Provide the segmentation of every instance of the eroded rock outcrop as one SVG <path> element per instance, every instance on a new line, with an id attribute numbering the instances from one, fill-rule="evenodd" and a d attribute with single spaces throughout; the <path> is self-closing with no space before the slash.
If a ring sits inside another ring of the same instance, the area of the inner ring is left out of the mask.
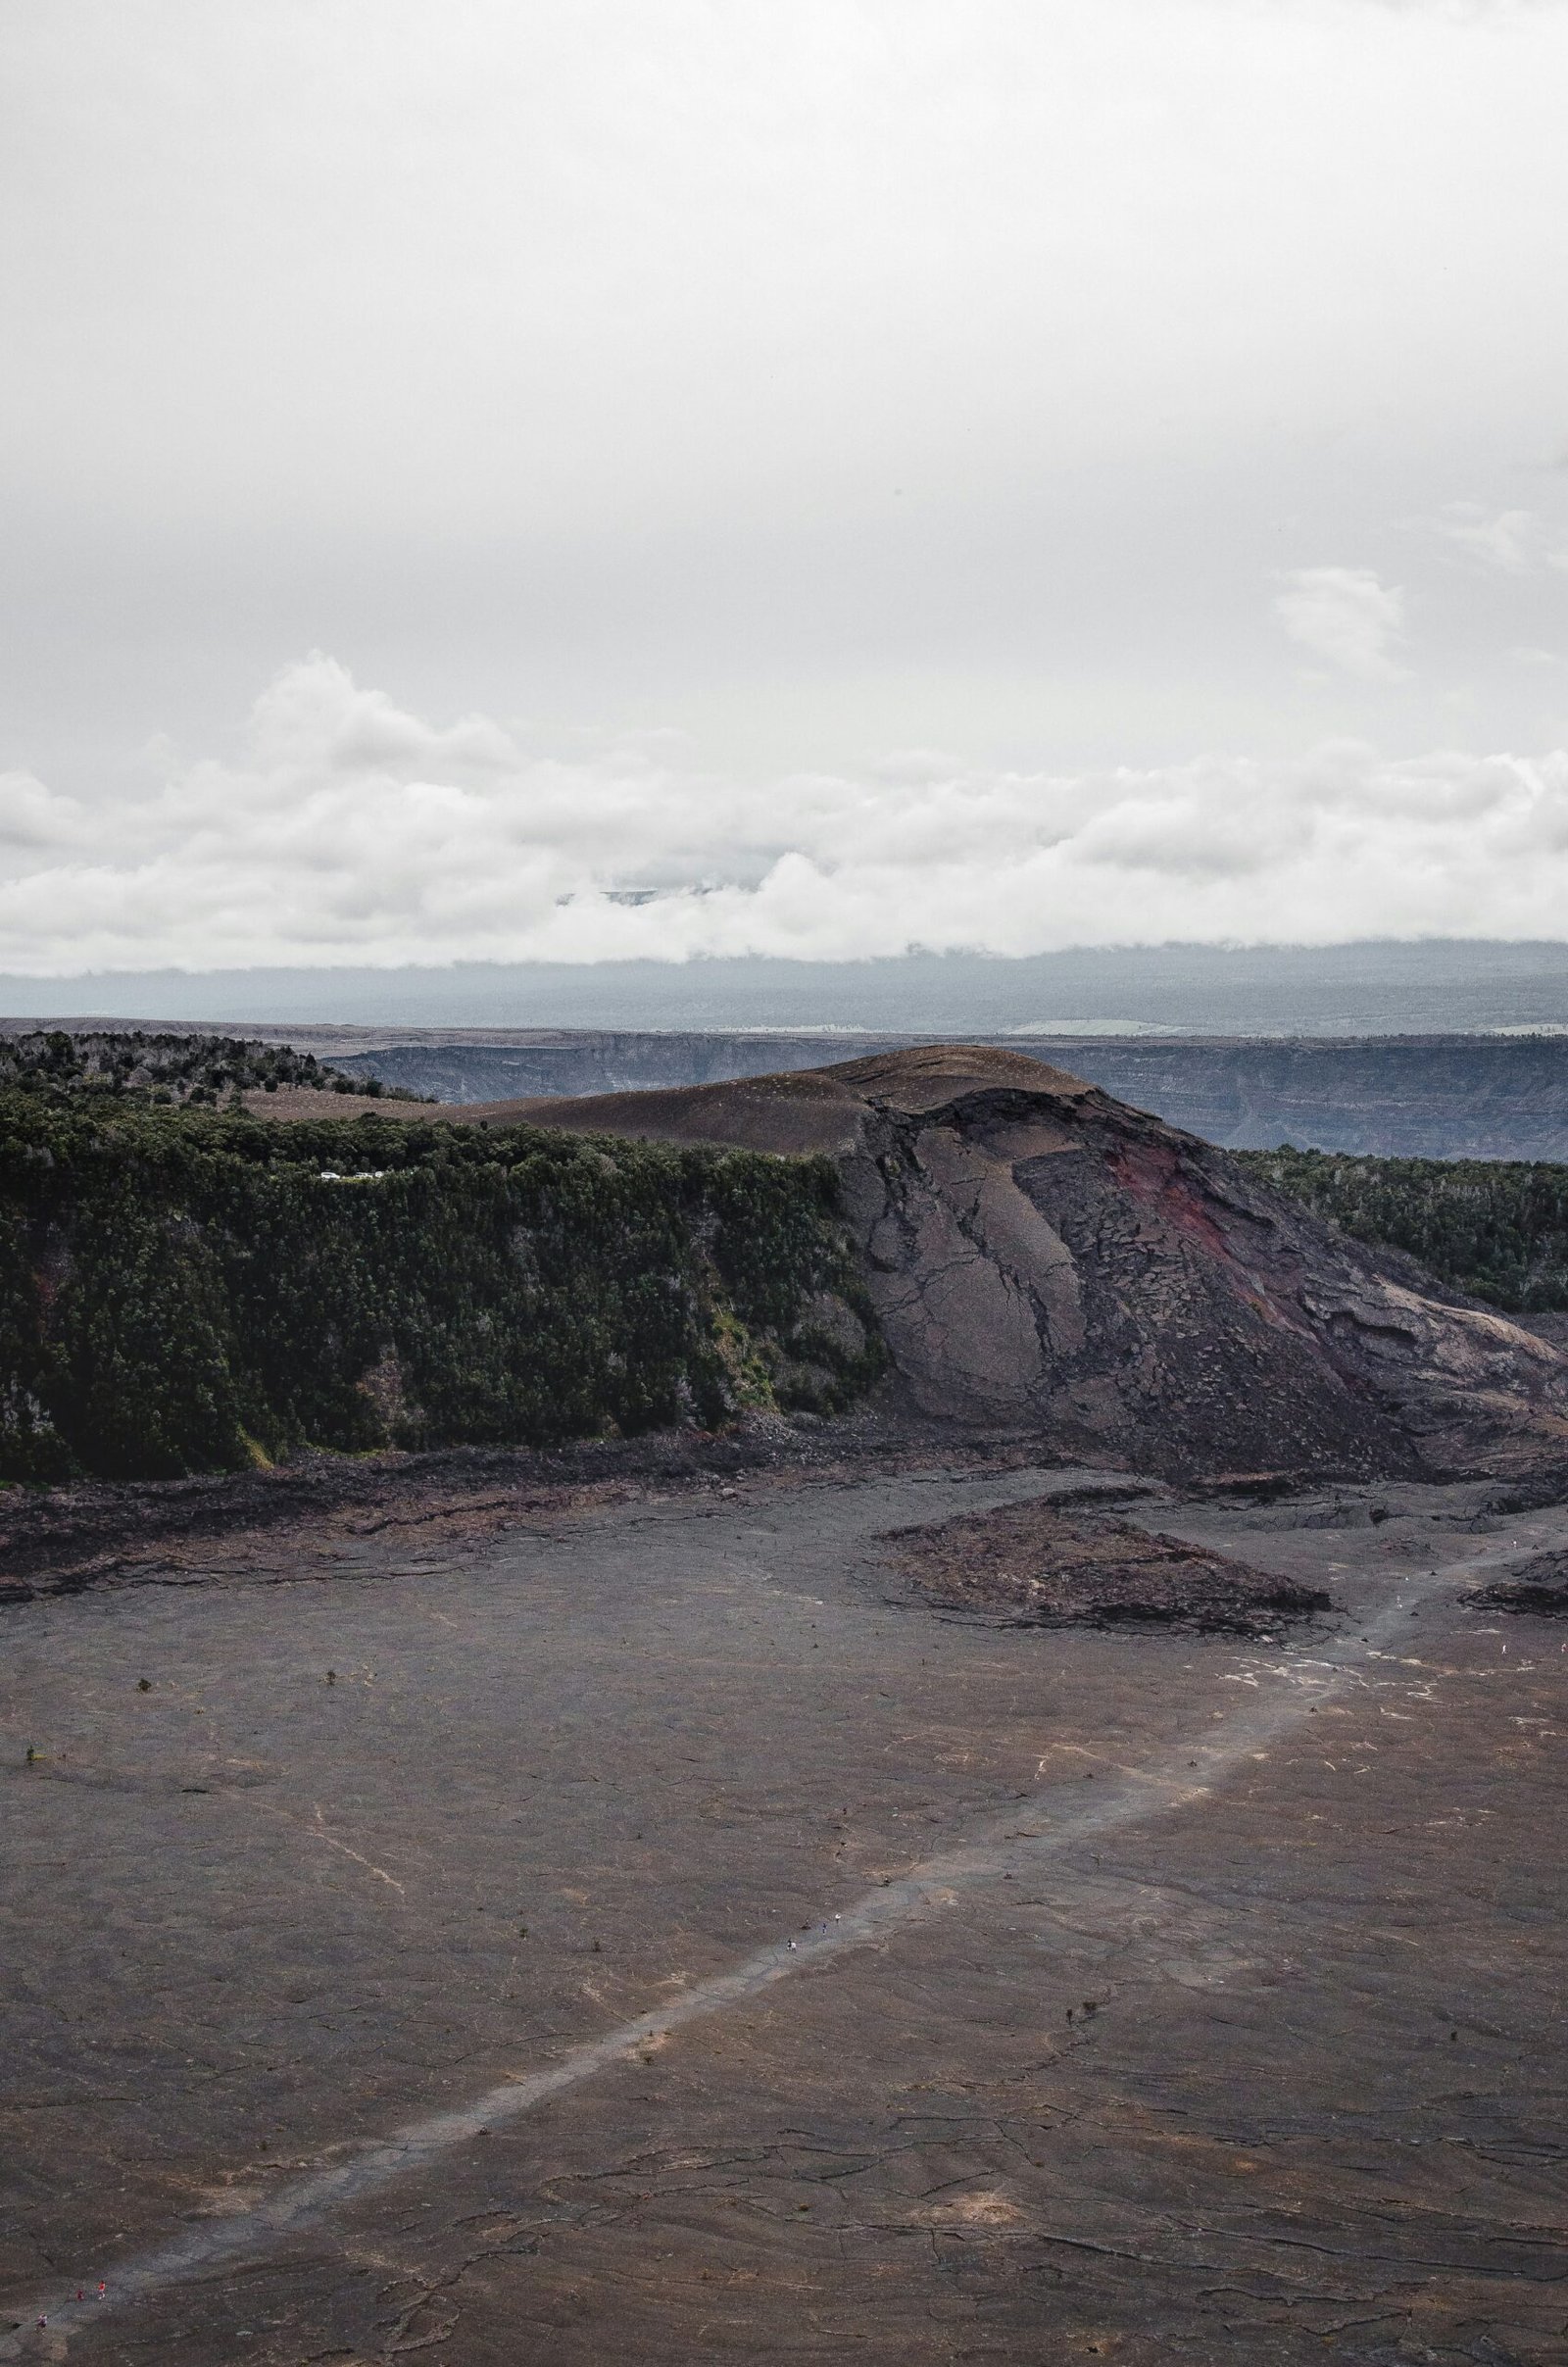
<path id="1" fill-rule="evenodd" d="M 835 1157 L 904 1398 L 926 1416 L 1045 1436 L 1059 1449 L 1177 1473 L 1313 1468 L 1375 1472 L 1455 1467 L 1527 1444 L 1536 1452 L 1568 1444 L 1568 1357 L 1501 1316 L 1448 1298 L 1250 1181 L 1223 1153 L 1020 1053 L 945 1045 L 852 1061 L 824 1069 L 662 1093 L 508 1105 L 466 1114 L 672 1140 L 735 1143 L 777 1152 L 826 1151 Z"/>

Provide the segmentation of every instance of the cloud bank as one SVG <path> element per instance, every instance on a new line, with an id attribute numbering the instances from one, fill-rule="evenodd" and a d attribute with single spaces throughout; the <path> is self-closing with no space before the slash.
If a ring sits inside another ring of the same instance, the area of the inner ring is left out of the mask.
<path id="1" fill-rule="evenodd" d="M 318 655 L 283 671 L 254 707 L 238 761 L 184 764 L 145 794 L 95 808 L 19 772 L 0 776 L 0 927 L 11 971 L 45 977 L 90 970 L 629 959 L 761 955 L 828 961 L 961 948 L 1017 956 L 1076 946 L 1171 942 L 1337 943 L 1371 936 L 1561 937 L 1568 909 L 1568 749 L 1531 757 L 1442 752 L 1391 761 L 1360 741 L 1336 741 L 1291 761 L 1218 756 L 1168 767 L 1066 773 L 975 769 L 934 753 L 909 752 L 860 775 L 805 772 L 741 786 L 699 769 L 669 734 L 617 741 L 565 757 L 530 749 L 526 733 L 478 715 L 442 729 L 357 686 L 341 665 Z"/>

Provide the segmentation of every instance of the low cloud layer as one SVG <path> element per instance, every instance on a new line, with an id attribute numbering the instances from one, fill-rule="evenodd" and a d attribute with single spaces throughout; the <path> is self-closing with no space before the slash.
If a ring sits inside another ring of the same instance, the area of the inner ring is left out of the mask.
<path id="1" fill-rule="evenodd" d="M 24 774 L 0 775 L 0 921 L 11 970 L 40 976 L 122 969 L 773 955 L 825 961 L 959 947 L 1021 955 L 1073 946 L 1185 941 L 1335 943 L 1370 936 L 1556 937 L 1568 907 L 1568 750 L 1529 758 L 1446 752 L 1390 761 L 1360 742 L 1336 742 L 1291 762 L 1215 757 L 1169 768 L 1063 774 L 970 769 L 935 754 L 909 753 L 858 777 L 811 772 L 742 787 L 699 770 L 673 740 L 621 741 L 568 758 L 531 752 L 521 734 L 482 715 L 433 727 L 318 655 L 284 671 L 255 706 L 239 761 L 190 763 L 143 796 L 93 809 Z"/>

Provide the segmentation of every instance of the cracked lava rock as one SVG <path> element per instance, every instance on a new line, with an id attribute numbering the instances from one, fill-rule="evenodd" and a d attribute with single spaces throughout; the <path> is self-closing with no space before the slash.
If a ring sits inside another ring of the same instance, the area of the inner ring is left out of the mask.
<path id="1" fill-rule="evenodd" d="M 1568 1553 L 1555 1553 L 1540 1555 L 1523 1564 L 1510 1576 L 1471 1593 L 1464 1599 L 1472 1607 L 1568 1619 Z"/>
<path id="2" fill-rule="evenodd" d="M 895 1567 L 921 1599 L 941 1609 L 988 1616 L 1009 1625 L 1152 1626 L 1261 1636 L 1275 1632 L 1281 1620 L 1329 1610 L 1328 1594 L 1210 1551 L 1143 1530 L 1115 1517 L 1068 1515 L 1046 1502 L 1028 1502 L 994 1511 L 888 1533 Z"/>

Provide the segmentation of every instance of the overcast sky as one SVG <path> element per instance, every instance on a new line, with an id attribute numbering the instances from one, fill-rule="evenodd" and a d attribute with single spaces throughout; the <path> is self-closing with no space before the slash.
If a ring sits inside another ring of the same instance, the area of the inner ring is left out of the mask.
<path id="1" fill-rule="evenodd" d="M 0 970 L 760 953 L 834 958 L 931 947 L 1422 935 L 1568 936 L 1568 13 L 1549 0 L 9 0 L 0 20 L 0 463 L 7 521 L 0 549 Z"/>

